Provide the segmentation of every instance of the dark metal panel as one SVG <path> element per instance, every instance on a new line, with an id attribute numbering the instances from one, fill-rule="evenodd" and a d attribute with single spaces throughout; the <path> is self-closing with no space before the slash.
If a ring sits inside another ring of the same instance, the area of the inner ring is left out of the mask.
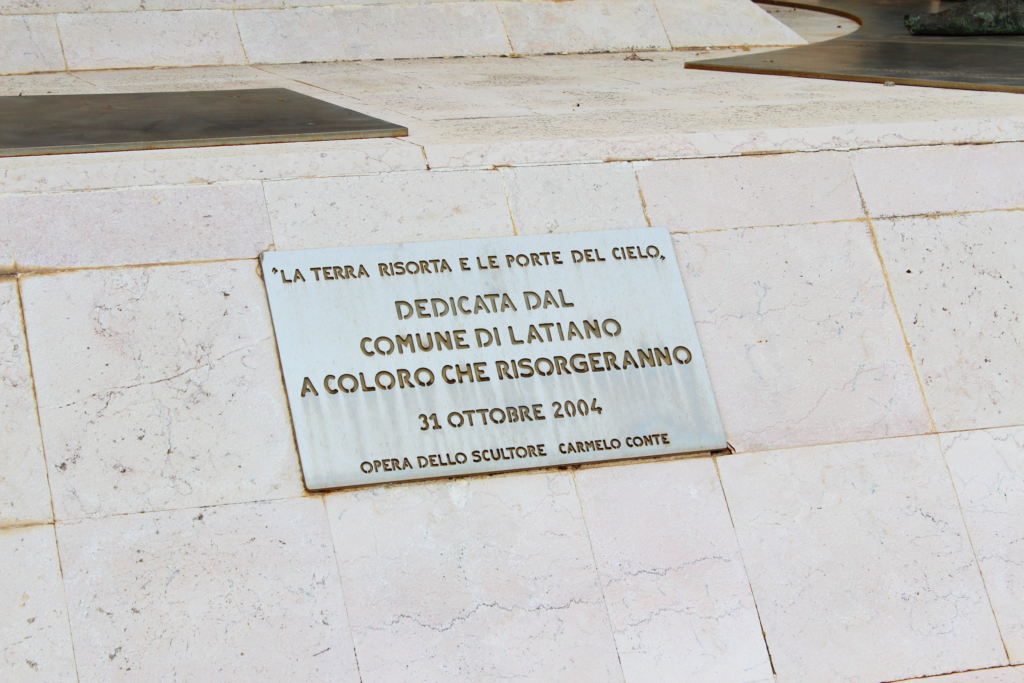
<path id="1" fill-rule="evenodd" d="M 1024 38 L 1014 36 L 958 37 L 910 36 L 903 23 L 904 15 L 937 12 L 955 5 L 951 2 L 891 0 L 802 0 L 798 2 L 762 0 L 767 3 L 829 12 L 855 19 L 863 25 L 859 30 L 826 42 L 775 51 L 688 63 L 686 68 L 870 82 L 891 82 L 907 85 L 1024 93 Z"/>
<path id="2" fill-rule="evenodd" d="M 13 156 L 108 151 L 405 136 L 409 134 L 407 128 L 282 88 L 216 91 L 10 97 L 0 97 L 0 156 Z"/>

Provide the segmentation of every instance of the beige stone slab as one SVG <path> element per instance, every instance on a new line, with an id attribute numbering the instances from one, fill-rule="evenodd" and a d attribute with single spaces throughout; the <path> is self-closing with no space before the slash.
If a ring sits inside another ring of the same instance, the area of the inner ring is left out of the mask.
<path id="1" fill-rule="evenodd" d="M 327 495 L 326 501 L 363 683 L 494 681 L 516 678 L 533 681 L 588 682 L 623 680 L 574 481 L 567 472 L 468 479 L 421 485 L 385 487 Z"/>
<path id="2" fill-rule="evenodd" d="M 21 683 L 77 682 L 75 663 L 64 592 L 53 527 L 49 525 L 0 529 L 0 618 L 0 680 Z"/>
<path id="3" fill-rule="evenodd" d="M 886 124 L 828 124 L 822 120 L 805 120 L 807 127 L 793 127 L 802 112 L 778 105 L 743 106 L 734 111 L 725 108 L 648 111 L 609 111 L 580 116 L 545 115 L 479 120 L 439 120 L 410 125 L 410 141 L 423 146 L 431 168 L 472 168 L 529 164 L 629 160 L 677 159 L 799 152 L 811 152 L 926 144 L 964 144 L 1016 140 L 1024 136 L 1024 119 L 961 120 L 926 123 L 896 121 Z M 833 120 L 840 118 L 842 113 L 832 111 Z M 812 102 L 804 110 L 820 108 Z M 693 130 L 689 133 L 665 132 L 675 130 Z"/>
<path id="4" fill-rule="evenodd" d="M 0 275 L 9 274 L 15 272 L 13 249 L 11 242 L 8 220 L 6 212 L 0 210 Z"/>
<path id="5" fill-rule="evenodd" d="M 996 144 L 992 145 L 951 145 L 893 149 L 866 150 L 852 154 L 852 160 L 868 212 L 873 216 L 907 216 L 919 214 L 976 211 L 1024 207 L 1024 144 Z"/>
<path id="6" fill-rule="evenodd" d="M 1007 664 L 1006 657 L 936 436 L 925 436 L 727 456 L 718 459 L 723 485 L 779 682 L 890 681 Z"/>
<path id="7" fill-rule="evenodd" d="M 576 479 L 626 681 L 660 681 L 775 682 L 733 527 L 712 459 L 691 459 L 579 470 Z"/>
<path id="8" fill-rule="evenodd" d="M 673 48 L 692 48 L 726 46 L 803 45 L 807 42 L 796 33 L 748 0 L 655 0 L 659 14 Z"/>
<path id="9" fill-rule="evenodd" d="M 1024 368 L 1020 361 L 1020 340 L 1024 335 L 1020 316 L 1024 308 L 1024 294 L 1019 283 L 1024 272 L 1018 257 L 1024 245 L 1020 232 L 1021 212 L 993 212 L 928 218 L 924 217 L 874 222 L 880 250 L 935 425 L 944 431 L 1024 424 Z"/>
<path id="10" fill-rule="evenodd" d="M 262 188 L 259 183 L 50 194 L 12 195 L 0 199 L 0 212 L 7 215 L 7 235 L 0 235 L 11 244 L 18 269 L 24 271 L 45 268 L 66 268 L 241 258 L 254 258 L 272 243 Z"/>
<path id="11" fill-rule="evenodd" d="M 81 683 L 124 681 L 289 681 L 355 683 L 359 679 L 329 530 L 320 499 L 307 498 L 136 515 L 123 515 L 59 525 L 58 536 Z"/>
<path id="12" fill-rule="evenodd" d="M 0 76 L 0 96 L 37 95 L 54 94 L 58 95 L 71 94 L 86 94 L 102 92 L 101 89 L 69 73 L 48 73 L 44 74 L 16 75 Z"/>
<path id="13" fill-rule="evenodd" d="M 497 4 L 514 53 L 527 54 L 634 49 L 666 49 L 670 46 L 653 0 L 577 0 L 573 2 L 497 2 Z"/>
<path id="14" fill-rule="evenodd" d="M 359 175 L 400 171 L 427 170 L 421 148 L 401 140 L 371 139 L 203 148 L 61 155 L 56 163 L 53 156 L 0 158 L 0 193 L 62 192 L 162 185 L 206 184 L 302 177 Z"/>
<path id="15" fill-rule="evenodd" d="M 829 13 L 798 8 L 757 3 L 759 7 L 781 23 L 788 27 L 809 43 L 823 42 L 837 38 L 857 30 L 861 26 L 854 20 Z"/>
<path id="16" fill-rule="evenodd" d="M 52 14 L 68 12 L 108 12 L 131 11 L 139 8 L 140 0 L 6 0 L 0 9 L 0 14 Z"/>
<path id="17" fill-rule="evenodd" d="M 0 527 L 52 522 L 50 498 L 28 356 L 23 329 L 20 303 L 16 282 L 12 279 L 0 279 Z"/>
<path id="18" fill-rule="evenodd" d="M 254 67 L 243 65 L 223 66 L 198 66 L 178 68 L 148 69 L 128 69 L 77 71 L 74 76 L 100 87 L 107 92 L 125 93 L 158 91 L 162 92 L 287 87 L 315 96 L 317 90 L 302 89 L 300 84 Z"/>
<path id="19" fill-rule="evenodd" d="M 84 271 L 26 278 L 23 287 L 27 326 L 56 518 L 68 519 L 299 496 L 303 489 L 263 286 L 252 260 L 180 266 Z"/>
<path id="20" fill-rule="evenodd" d="M 349 106 L 365 113 L 367 105 L 393 112 L 399 116 L 412 117 L 422 120 L 527 115 L 532 112 L 521 99 L 511 99 L 495 88 L 472 87 L 476 79 L 464 73 L 462 79 L 452 78 L 445 64 L 466 62 L 469 72 L 475 73 L 478 67 L 487 72 L 489 64 L 497 60 L 483 58 L 476 60 L 389 60 L 385 62 L 338 62 L 310 64 L 267 65 L 264 70 L 297 83 L 320 88 L 353 99 L 353 104 Z M 426 68 L 415 68 L 426 63 Z"/>
<path id="21" fill-rule="evenodd" d="M 905 681 L 904 683 L 1024 683 L 1024 667 L 1004 667 L 932 677 L 925 679 L 917 679 Z"/>
<path id="22" fill-rule="evenodd" d="M 337 7 L 319 7 L 243 12 L 237 14 L 238 27 L 249 61 L 253 63 L 282 63 L 306 61 L 332 61 L 362 59 L 382 59 L 509 54 L 509 45 L 497 11 L 493 3 L 458 3 L 375 5 Z"/>
<path id="23" fill-rule="evenodd" d="M 930 431 L 930 422 L 867 225 L 858 222 L 675 235 L 676 252 L 729 443 L 740 450 L 756 450 L 917 434 Z"/>
<path id="24" fill-rule="evenodd" d="M 496 171 L 469 171 L 465 172 L 425 172 L 267 182 L 265 187 L 275 244 L 278 249 L 299 249 L 512 235 L 513 230 L 501 175 Z"/>
<path id="25" fill-rule="evenodd" d="M 285 64 L 265 64 L 258 67 L 261 71 L 302 84 L 318 87 L 333 92 L 369 100 L 377 95 L 390 93 L 436 84 L 437 65 L 441 64 L 465 62 L 472 65 L 487 64 L 491 59 L 471 59 L 449 60 L 444 59 L 386 60 L 367 62 L 336 62 Z M 403 65 L 406 69 L 419 65 L 426 65 L 427 78 L 412 78 L 394 70 L 396 65 Z"/>
<path id="26" fill-rule="evenodd" d="M 522 167 L 502 170 L 517 234 L 534 234 L 637 227 L 648 227 L 643 211 L 635 175 L 631 166 L 623 163 Z"/>
<path id="27" fill-rule="evenodd" d="M 183 11 L 179 12 L 100 12 L 84 14 L 59 14 L 57 20 L 68 68 L 75 70 L 202 65 L 244 64 L 246 59 L 232 13 L 228 11 Z"/>
<path id="28" fill-rule="evenodd" d="M 1011 663 L 1018 664 L 1024 662 L 1024 428 L 1015 427 L 1010 429 L 984 430 L 941 435 L 941 440 L 990 599 Z M 1024 668 L 1016 674 L 1024 681 Z"/>
<path id="29" fill-rule="evenodd" d="M 215 9 L 236 10 L 269 9 L 282 8 L 291 3 L 284 0 L 146 0 L 143 7 L 146 11 L 157 10 L 194 10 Z M 332 5 L 338 0 L 332 0 Z"/>
<path id="30" fill-rule="evenodd" d="M 55 20 L 52 16 L 28 15 L 0 17 L 0 73 L 12 74 L 51 71 L 62 71 L 65 67 L 63 54 Z"/>
<path id="31" fill-rule="evenodd" d="M 692 232 L 748 226 L 793 224 L 858 219 L 864 216 L 852 168 L 844 153 L 819 153 L 655 162 L 637 165 L 637 172 L 648 216 L 654 225 L 667 225 L 672 232 Z"/>

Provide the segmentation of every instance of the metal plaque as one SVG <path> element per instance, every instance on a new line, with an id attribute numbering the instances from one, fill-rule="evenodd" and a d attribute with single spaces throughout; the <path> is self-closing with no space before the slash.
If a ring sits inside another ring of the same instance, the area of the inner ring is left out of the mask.
<path id="1" fill-rule="evenodd" d="M 910 36 L 904 21 L 907 15 L 933 13 L 960 6 L 959 2 L 944 2 L 931 0 L 758 0 L 764 4 L 788 6 L 821 11 L 853 19 L 862 25 L 857 31 L 823 42 L 780 50 L 753 53 L 734 57 L 689 61 L 685 67 L 694 69 L 896 84 L 903 85 L 1024 93 L 1024 41 L 1018 36 Z"/>
<path id="2" fill-rule="evenodd" d="M 24 96 L 0 97 L 0 157 L 14 156 L 172 148 L 404 136 L 409 133 L 404 127 L 283 88 L 216 91 Z"/>
<path id="3" fill-rule="evenodd" d="M 264 252 L 261 260 L 306 487 L 312 490 L 721 449 L 727 445 L 670 237 L 664 227 L 539 236 L 398 244 L 348 248 Z"/>

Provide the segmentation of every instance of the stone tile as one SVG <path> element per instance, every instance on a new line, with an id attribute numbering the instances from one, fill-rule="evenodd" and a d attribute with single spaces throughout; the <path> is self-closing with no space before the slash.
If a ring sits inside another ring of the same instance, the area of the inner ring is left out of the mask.
<path id="1" fill-rule="evenodd" d="M 64 592 L 53 527 L 48 525 L 0 530 L 0 620 L 0 680 L 21 683 L 77 682 L 75 663 Z"/>
<path id="2" fill-rule="evenodd" d="M 57 18 L 68 68 L 74 70 L 205 65 L 244 64 L 246 59 L 232 13 L 224 11 L 183 11 L 179 12 L 100 12 L 84 14 L 60 14 Z"/>
<path id="3" fill-rule="evenodd" d="M 11 278 L 0 278 L 0 527 L 50 522 L 52 518 L 50 498 L 26 345 L 23 330 L 20 304 L 16 282 Z"/>
<path id="4" fill-rule="evenodd" d="M 24 278 L 23 296 L 56 518 L 67 519 L 290 497 L 303 491 L 265 294 L 253 260 L 150 268 L 85 271 Z"/>
<path id="5" fill-rule="evenodd" d="M 705 458 L 579 470 L 576 478 L 624 673 L 627 681 L 697 681 L 774 683 L 771 666 L 732 524 L 713 461 Z"/>
<path id="6" fill-rule="evenodd" d="M 88 94 L 102 92 L 100 88 L 96 87 L 69 73 L 43 73 L 40 74 L 0 76 L 0 96 L 63 94 Z"/>
<path id="7" fill-rule="evenodd" d="M 603 111 L 581 116 L 545 115 L 488 119 L 446 120 L 426 122 L 411 127 L 410 141 L 423 146 L 432 169 L 597 161 L 668 159 L 842 150 L 853 148 L 923 144 L 977 144 L 1024 137 L 1024 118 L 949 120 L 923 123 L 905 119 L 923 114 L 919 103 L 907 101 L 831 103 L 827 105 L 811 100 L 797 106 L 790 103 L 752 104 L 727 103 L 721 106 L 652 111 Z M 868 104 L 889 123 L 879 124 L 851 121 Z M 961 108 L 963 102 L 949 101 L 932 104 L 947 110 Z M 1003 113 L 1002 103 L 988 102 Z M 729 76 L 758 76 L 743 74 L 725 74 Z"/>
<path id="8" fill-rule="evenodd" d="M 275 63 L 407 58 L 509 54 L 509 45 L 498 13 L 493 3 L 453 3 L 303 8 L 244 12 L 237 14 L 238 27 L 249 60 L 253 63 Z"/>
<path id="9" fill-rule="evenodd" d="M 486 70 L 489 59 L 483 58 L 477 60 L 398 60 L 399 68 L 387 61 L 386 66 L 361 62 L 341 62 L 309 64 L 268 65 L 265 70 L 300 83 L 324 89 L 356 100 L 352 107 L 364 112 L 368 103 L 403 116 L 413 116 L 419 119 L 437 119 L 528 115 L 532 112 L 520 101 L 510 101 L 495 89 L 465 87 L 450 76 L 444 64 L 455 61 L 467 63 L 473 72 L 480 65 Z M 417 76 L 407 75 L 403 72 L 411 72 Z M 411 65 L 420 65 L 419 70 Z"/>
<path id="10" fill-rule="evenodd" d="M 230 89 L 289 87 L 299 90 L 300 84 L 254 67 L 242 65 L 223 66 L 198 66 L 179 68 L 149 69 L 125 69 L 80 71 L 74 75 L 107 91 L 117 93 L 221 90 Z"/>
<path id="11" fill-rule="evenodd" d="M 648 227 L 643 211 L 635 175 L 631 166 L 624 163 L 521 167 L 502 170 L 518 235 L 636 227 Z"/>
<path id="12" fill-rule="evenodd" d="M 632 49 L 666 49 L 670 46 L 653 0 L 577 0 L 573 2 L 497 2 L 514 53 L 521 54 L 598 51 Z"/>
<path id="13" fill-rule="evenodd" d="M 1001 667 L 977 671 L 960 673 L 922 679 L 909 680 L 902 683 L 1024 683 L 1024 667 Z"/>
<path id="14" fill-rule="evenodd" d="M 451 62 L 467 62 L 475 65 L 481 61 L 488 62 L 486 58 L 467 60 L 421 59 L 413 60 L 393 60 L 369 62 L 339 62 L 272 64 L 260 65 L 259 70 L 296 82 L 369 101 L 378 96 L 430 85 L 434 82 L 434 69 L 429 66 Z M 416 79 L 393 71 L 394 64 L 401 64 L 407 68 L 413 65 L 428 65 L 428 77 Z"/>
<path id="15" fill-rule="evenodd" d="M 1024 270 L 1017 257 L 1024 245 L 1020 232 L 1020 214 L 999 212 L 928 218 L 924 217 L 874 222 L 878 245 L 886 266 L 894 295 L 923 385 L 931 415 L 940 431 L 947 431 L 1024 424 L 1024 366 L 1020 362 L 1020 339 L 1024 338 L 1024 325 L 1019 318 L 1024 311 L 1024 291 L 1020 285 Z"/>
<path id="16" fill-rule="evenodd" d="M 7 216 L 7 235 L 0 236 L 11 244 L 18 269 L 24 271 L 42 268 L 66 268 L 241 258 L 254 258 L 272 242 L 262 188 L 259 183 L 240 184 L 54 194 L 12 195 L 0 199 L 0 213 Z"/>
<path id="17" fill-rule="evenodd" d="M 755 450 L 916 434 L 931 430 L 929 419 L 867 225 L 860 222 L 696 233 L 675 236 L 676 252 L 728 439 L 738 450 Z"/>
<path id="18" fill-rule="evenodd" d="M 282 8 L 291 3 L 284 0 L 145 0 L 144 10 L 164 10 L 162 11 L 217 9 L 236 10 L 265 9 Z M 331 0 L 332 4 L 339 0 Z"/>
<path id="19" fill-rule="evenodd" d="M 858 151 L 851 155 L 852 161 L 867 210 L 873 216 L 908 216 L 920 214 L 947 213 L 1024 207 L 1024 145 L 1018 143 L 987 145 L 944 145 Z"/>
<path id="20" fill-rule="evenodd" d="M 25 73 L 45 71 L 60 71 L 65 68 L 61 45 L 55 20 L 52 16 L 30 15 L 0 17 L 0 73 Z"/>
<path id="21" fill-rule="evenodd" d="M 0 14 L 53 14 L 65 12 L 100 12 L 131 11 L 139 8 L 140 0 L 6 0 L 0 8 Z"/>
<path id="22" fill-rule="evenodd" d="M 213 683 L 232 681 L 293 681 L 353 683 L 359 680 L 329 530 L 320 499 L 305 498 L 79 521 L 58 526 L 58 536 L 81 683 L 129 681 L 184 680 Z"/>
<path id="23" fill-rule="evenodd" d="M 8 220 L 7 212 L 3 210 L 2 205 L 0 205 L 0 276 L 6 275 L 15 272 L 13 249 L 11 242 L 11 231 Z"/>
<path id="24" fill-rule="evenodd" d="M 1003 665 L 1006 657 L 936 436 L 925 436 L 727 456 L 718 459 L 722 480 L 779 683 L 808 683 L 841 681 L 880 682 Z"/>
<path id="25" fill-rule="evenodd" d="M 941 440 L 990 599 L 1011 663 L 1024 664 L 1024 427 L 1009 429 L 975 431 L 941 435 Z M 1024 683 L 1024 668 L 1019 674 Z"/>
<path id="26" fill-rule="evenodd" d="M 501 175 L 496 171 L 469 171 L 465 172 L 425 172 L 339 178 L 324 178 L 269 182 L 265 186 L 275 244 L 278 249 L 297 249 L 512 235 L 513 231 Z"/>
<path id="27" fill-rule="evenodd" d="M 573 479 L 568 473 L 551 473 L 466 479 L 411 486 L 382 487 L 327 495 L 326 501 L 363 683 L 437 680 L 446 682 L 521 679 L 533 681 L 623 681 Z"/>
<path id="28" fill-rule="evenodd" d="M 846 155 L 841 153 L 817 153 L 637 163 L 637 173 L 651 225 L 664 225 L 674 232 L 694 232 L 727 228 L 808 223 L 856 219 L 864 216 L 852 169 Z"/>
<path id="29" fill-rule="evenodd" d="M 803 45 L 807 42 L 796 33 L 748 0 L 655 0 L 661 20 L 673 48 L 696 48 L 711 46 Z"/>
<path id="30" fill-rule="evenodd" d="M 34 157 L 0 158 L 0 193 L 61 192 L 162 185 L 207 184 L 300 177 L 356 175 L 427 169 L 421 148 L 403 140 L 385 139 L 369 139 L 162 150 L 130 151 Z M 254 212 L 257 207 L 250 201 L 235 208 Z M 261 196 L 252 199 L 263 205 Z M 228 222 L 224 228 L 238 227 Z M 4 257 L 0 245 L 0 264 Z"/>
<path id="31" fill-rule="evenodd" d="M 834 39 L 853 32 L 860 28 L 860 24 L 851 19 L 823 12 L 775 5 L 762 4 L 758 3 L 759 7 L 781 23 L 788 27 L 809 43 L 816 43 Z"/>

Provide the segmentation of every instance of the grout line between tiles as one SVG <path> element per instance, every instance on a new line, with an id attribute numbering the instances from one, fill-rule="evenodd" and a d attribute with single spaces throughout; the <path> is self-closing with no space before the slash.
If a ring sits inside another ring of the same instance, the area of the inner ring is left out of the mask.
<path id="1" fill-rule="evenodd" d="M 613 624 L 601 574 L 597 559 L 592 537 L 587 520 L 587 515 L 577 479 L 577 468 L 569 472 L 580 508 L 584 529 L 586 533 L 597 582 L 601 595 L 616 654 L 622 682 L 626 681 L 625 671 L 622 664 L 618 641 L 615 636 L 615 629 Z"/>
<path id="2" fill-rule="evenodd" d="M 500 21 L 509 47 L 509 57 L 519 57 L 518 53 L 516 52 L 511 40 L 504 17 L 502 13 L 498 1 L 494 3 L 495 10 L 498 15 Z"/>
<path id="3" fill-rule="evenodd" d="M 633 172 L 641 204 L 643 214 L 648 227 L 654 227 L 648 213 L 648 209 L 646 201 L 639 177 L 635 162 L 630 162 L 630 167 Z M 670 230 L 670 235 L 672 234 Z"/>
<path id="4" fill-rule="evenodd" d="M 61 33 L 58 19 L 60 13 L 52 15 L 52 16 L 58 39 L 61 50 L 61 55 L 64 66 L 64 72 L 69 72 L 70 71 L 68 66 L 66 54 Z"/>
<path id="5" fill-rule="evenodd" d="M 923 404 L 926 410 L 931 427 L 931 433 L 939 432 L 929 403 L 910 341 L 906 331 L 906 327 L 895 296 L 889 271 L 881 250 L 877 234 L 862 191 L 859 182 L 856 171 L 851 162 L 851 168 L 862 206 L 862 210 L 865 216 L 872 240 L 872 244 L 886 283 L 887 291 L 899 324 L 904 343 L 914 371 Z"/>
<path id="6" fill-rule="evenodd" d="M 241 35 L 240 28 L 237 18 L 237 12 L 233 10 L 231 12 L 233 21 L 239 41 L 239 44 L 243 52 L 243 56 L 246 65 L 251 65 L 247 52 L 244 41 Z"/>
<path id="7" fill-rule="evenodd" d="M 993 619 L 997 628 L 1006 659 L 1007 665 L 1012 661 L 1000 621 L 992 601 L 984 571 L 964 512 L 959 490 L 957 488 L 942 439 L 938 438 L 938 444 L 954 495 L 961 518 L 975 561 L 983 586 Z"/>
<path id="8" fill-rule="evenodd" d="M 496 170 L 502 179 L 504 191 L 510 219 L 513 231 L 513 235 L 518 236 L 519 234 L 512 208 L 510 193 L 507 180 L 505 177 L 505 168 L 497 168 Z"/>
<path id="9" fill-rule="evenodd" d="M 50 498 L 51 520 L 55 520 L 52 489 L 50 482 L 49 468 L 45 456 L 46 451 L 41 423 L 41 418 L 35 378 L 30 346 L 27 329 L 27 321 L 25 315 L 21 278 L 14 276 L 15 285 L 21 322 L 22 332 L 25 344 L 25 350 L 32 390 L 32 398 L 35 406 L 36 424 L 40 441 L 40 454 L 43 459 L 44 471 L 46 475 L 47 485 Z"/>
<path id="10" fill-rule="evenodd" d="M 651 0 L 654 7 L 665 36 L 669 51 L 679 49 L 673 44 L 664 20 L 660 11 L 658 0 Z"/>
<path id="11" fill-rule="evenodd" d="M 46 474 L 48 490 L 50 494 L 51 517 L 53 521 L 50 525 L 53 534 L 55 550 L 57 557 L 61 583 L 61 589 L 66 613 L 69 641 L 75 672 L 76 681 L 79 680 L 77 657 L 75 646 L 75 639 L 70 617 L 71 607 L 68 601 L 64 578 L 63 562 L 61 558 L 60 545 L 56 530 L 56 517 L 53 505 L 53 495 L 50 483 L 49 466 L 46 459 L 46 451 L 45 440 L 42 432 L 40 411 L 30 345 L 27 329 L 27 320 L 25 316 L 21 277 L 15 279 L 27 359 L 32 387 L 32 394 L 35 405 L 44 470 Z"/>
<path id="12" fill-rule="evenodd" d="M 324 512 L 324 517 L 328 527 L 328 533 L 331 539 L 332 551 L 335 561 L 336 569 L 338 573 L 339 589 L 345 611 L 347 625 L 356 666 L 357 675 L 359 679 L 360 683 L 363 681 L 358 656 L 358 651 L 355 642 L 354 634 L 348 606 L 348 601 L 345 594 L 340 562 L 338 555 L 337 544 L 326 504 L 326 494 L 318 495 L 321 502 L 321 506 Z"/>
<path id="13" fill-rule="evenodd" d="M 960 674 L 965 674 L 985 672 L 1013 671 L 1017 669 L 1024 669 L 1021 665 L 1003 665 L 978 669 L 971 669 L 959 671 L 935 674 L 931 674 L 910 678 L 894 679 L 881 682 L 882 683 L 912 683 L 923 680 L 936 679 L 944 677 L 956 676 Z"/>
<path id="14" fill-rule="evenodd" d="M 741 563 L 755 609 L 758 619 L 763 641 L 765 646 L 773 676 L 777 679 L 778 675 L 775 667 L 763 622 L 755 593 L 747 569 L 747 564 L 743 554 L 743 549 L 736 531 L 735 523 L 719 467 L 717 455 L 710 458 L 713 462 L 720 487 L 734 533 L 734 537 L 740 556 Z"/>

